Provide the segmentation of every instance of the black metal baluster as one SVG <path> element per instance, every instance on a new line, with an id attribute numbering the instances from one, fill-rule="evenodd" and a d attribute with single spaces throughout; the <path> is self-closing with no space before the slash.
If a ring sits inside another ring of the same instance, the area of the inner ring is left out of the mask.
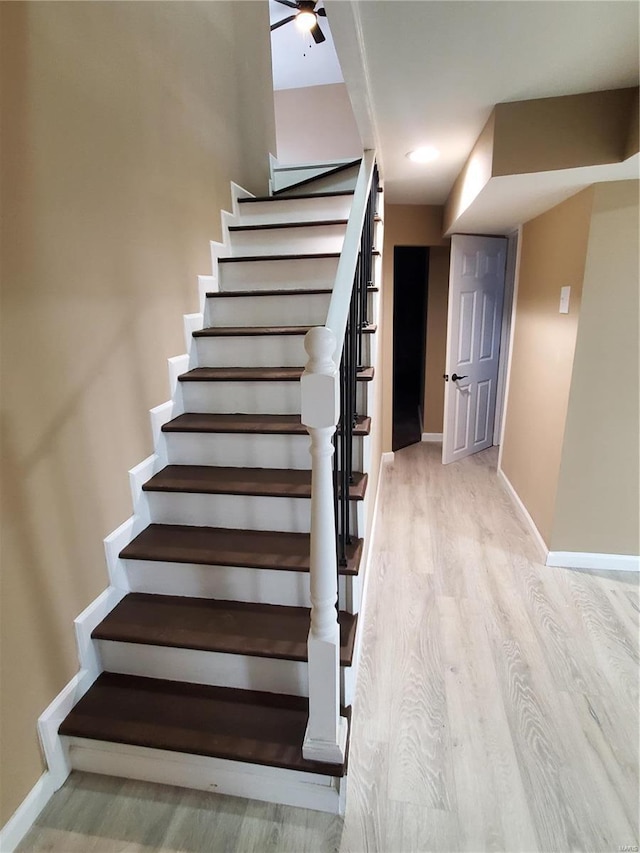
<path id="1" fill-rule="evenodd" d="M 350 486 L 353 482 L 353 432 L 357 423 L 357 374 L 364 365 L 363 333 L 368 323 L 368 289 L 373 281 L 373 246 L 377 201 L 378 173 L 374 167 L 371 189 L 366 208 L 350 302 L 340 366 L 340 417 L 334 440 L 334 509 L 336 524 L 338 567 L 338 585 L 340 567 L 347 564 L 347 547 L 351 542 L 350 517 Z"/>

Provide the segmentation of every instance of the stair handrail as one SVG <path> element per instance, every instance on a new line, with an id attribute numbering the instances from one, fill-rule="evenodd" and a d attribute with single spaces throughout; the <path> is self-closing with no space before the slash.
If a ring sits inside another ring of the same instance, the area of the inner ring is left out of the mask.
<path id="1" fill-rule="evenodd" d="M 303 745 L 303 756 L 310 760 L 339 764 L 346 760 L 347 720 L 340 713 L 340 633 L 337 608 L 339 584 L 338 563 L 345 563 L 350 531 L 349 491 L 352 463 L 352 431 L 355 424 L 356 372 L 362 349 L 362 330 L 366 323 L 367 286 L 371 277 L 371 256 L 377 175 L 374 150 L 366 150 L 362 157 L 325 325 L 312 328 L 306 335 L 304 345 L 309 358 L 301 379 L 301 420 L 309 432 L 312 463 L 310 547 L 310 589 L 311 609 L 308 647 L 309 719 Z M 336 428 L 340 422 L 340 463 L 338 467 L 335 444 Z"/>
<path id="2" fill-rule="evenodd" d="M 339 260 L 325 325 L 334 333 L 336 341 L 334 360 L 339 360 L 343 348 L 349 310 L 360 246 L 360 242 L 376 163 L 374 149 L 364 151 L 355 188 L 351 209 L 347 224 L 343 246 Z"/>

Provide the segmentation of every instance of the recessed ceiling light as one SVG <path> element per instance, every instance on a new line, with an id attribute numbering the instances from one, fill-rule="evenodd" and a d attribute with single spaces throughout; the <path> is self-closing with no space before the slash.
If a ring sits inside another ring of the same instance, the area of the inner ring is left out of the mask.
<path id="1" fill-rule="evenodd" d="M 426 146 L 415 149 L 406 155 L 411 161 L 419 163 L 428 163 L 433 161 L 439 157 L 440 153 L 434 146 Z"/>

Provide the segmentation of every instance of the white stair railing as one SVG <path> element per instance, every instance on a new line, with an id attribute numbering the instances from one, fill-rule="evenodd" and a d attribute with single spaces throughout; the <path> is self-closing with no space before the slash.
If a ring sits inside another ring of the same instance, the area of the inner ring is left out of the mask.
<path id="1" fill-rule="evenodd" d="M 362 257 L 363 228 L 372 228 L 372 204 L 370 200 L 375 170 L 375 151 L 365 151 L 360 168 L 325 326 L 311 329 L 304 340 L 309 359 L 301 379 L 302 421 L 310 434 L 312 465 L 310 572 L 311 617 L 308 641 L 309 717 L 302 753 L 306 759 L 330 763 L 343 763 L 346 753 L 347 721 L 340 714 L 340 634 L 336 605 L 338 598 L 338 555 L 335 536 L 340 532 L 343 546 L 349 533 L 348 510 L 341 531 L 336 530 L 336 505 L 338 482 L 333 470 L 334 436 L 338 422 L 342 418 L 342 446 L 348 431 L 348 457 L 350 466 L 351 420 L 355 405 L 356 345 L 345 347 L 345 335 L 349 325 L 354 341 L 357 327 L 360 334 L 365 321 L 367 279 L 371 268 L 370 247 L 368 260 Z M 343 476 L 340 488 L 342 500 L 348 504 L 348 480 Z M 353 387 L 353 401 L 345 407 L 345 387 Z M 354 297 L 355 278 L 359 278 L 359 290 L 365 295 Z"/>

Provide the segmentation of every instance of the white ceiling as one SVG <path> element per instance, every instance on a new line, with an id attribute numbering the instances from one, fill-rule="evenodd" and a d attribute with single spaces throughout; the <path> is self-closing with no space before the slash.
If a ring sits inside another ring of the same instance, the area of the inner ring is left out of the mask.
<path id="1" fill-rule="evenodd" d="M 310 36 L 302 34 L 293 21 L 271 32 L 272 65 L 274 90 L 313 86 L 343 82 L 342 71 L 337 57 L 328 18 L 320 18 L 320 27 L 327 40 L 317 46 Z M 295 10 L 273 0 L 269 0 L 270 23 L 273 24 L 295 13 Z"/>
<path id="2" fill-rule="evenodd" d="M 443 204 L 495 103 L 638 85 L 639 5 L 627 0 L 485 0 L 413 0 L 366 0 L 362 2 L 327 0 L 326 5 L 343 71 L 365 147 L 376 147 L 382 162 L 387 198 L 389 202 Z M 424 144 L 433 144 L 442 152 L 438 160 L 428 165 L 413 164 L 404 157 L 409 150 Z"/>

